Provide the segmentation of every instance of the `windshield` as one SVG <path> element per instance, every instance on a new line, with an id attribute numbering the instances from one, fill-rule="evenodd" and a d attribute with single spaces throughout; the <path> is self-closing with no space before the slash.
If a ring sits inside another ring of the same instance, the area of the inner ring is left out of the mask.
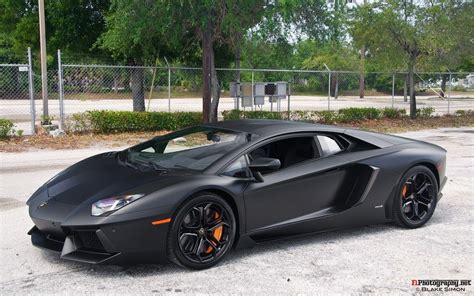
<path id="1" fill-rule="evenodd" d="M 246 143 L 247 141 L 246 133 L 199 126 L 168 134 L 164 136 L 158 137 L 133 147 L 127 150 L 126 160 L 130 166 L 146 165 L 156 169 L 186 169 L 202 171 L 226 154 Z"/>

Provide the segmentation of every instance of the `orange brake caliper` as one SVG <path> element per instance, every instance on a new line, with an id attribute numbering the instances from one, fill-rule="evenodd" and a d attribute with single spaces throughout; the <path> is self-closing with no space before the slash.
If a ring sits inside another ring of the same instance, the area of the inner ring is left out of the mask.
<path id="1" fill-rule="evenodd" d="M 218 242 L 221 239 L 223 230 L 223 226 L 221 226 L 217 228 L 213 231 L 213 235 L 214 237 Z M 212 250 L 212 246 L 209 246 L 205 252 L 207 254 L 211 252 Z M 215 212 L 214 218 L 216 221 L 219 217 L 219 213 L 217 212 Z"/>
<path id="2" fill-rule="evenodd" d="M 402 197 L 405 198 L 406 197 L 407 189 L 407 185 L 405 184 L 402 189 Z"/>

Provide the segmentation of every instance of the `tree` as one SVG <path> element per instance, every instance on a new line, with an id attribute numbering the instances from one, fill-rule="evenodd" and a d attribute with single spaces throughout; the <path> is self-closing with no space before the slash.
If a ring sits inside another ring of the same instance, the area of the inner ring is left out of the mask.
<path id="1" fill-rule="evenodd" d="M 130 70 L 130 83 L 133 101 L 133 110 L 138 112 L 145 111 L 144 84 L 144 68 L 140 67 L 149 62 L 154 61 L 158 56 L 172 58 L 176 57 L 176 53 L 170 47 L 168 42 L 164 38 L 164 31 L 170 28 L 160 26 L 159 21 L 162 14 L 162 7 L 161 3 L 154 1 L 139 1 L 113 0 L 106 18 L 106 29 L 97 42 L 98 46 L 110 52 L 116 60 L 123 62 L 132 67 Z"/>
<path id="2" fill-rule="evenodd" d="M 451 42 L 451 45 L 437 48 L 433 51 L 431 55 L 420 58 L 419 68 L 425 71 L 439 71 L 444 73 L 441 76 L 441 94 L 443 97 L 446 92 L 446 83 L 450 75 L 445 72 L 462 71 L 469 71 L 473 69 L 470 61 L 474 56 L 474 48 L 473 43 L 465 40 L 471 40 L 474 35 L 474 27 L 465 25 L 473 22 L 474 2 L 466 3 L 461 11 L 455 6 L 442 2 L 439 6 L 432 9 L 441 9 L 443 13 L 444 22 L 450 22 L 449 28 L 452 38 L 445 42 Z"/>
<path id="3" fill-rule="evenodd" d="M 449 50 L 455 43 L 456 36 L 455 24 L 452 20 L 459 17 L 459 13 L 465 9 L 470 9 L 472 19 L 472 4 L 462 1 L 441 0 L 423 1 L 401 1 L 389 0 L 382 3 L 377 2 L 363 6 L 357 9 L 352 31 L 354 39 L 360 44 L 365 44 L 374 57 L 381 56 L 390 59 L 402 56 L 408 73 L 408 80 L 410 100 L 410 118 L 416 118 L 415 73 L 415 67 L 421 57 L 433 56 L 439 50 Z M 451 20 L 447 19 L 445 13 L 446 8 L 454 14 Z M 473 39 L 471 35 L 467 40 Z"/>
<path id="4" fill-rule="evenodd" d="M 110 4 L 108 0 L 71 0 L 69 1 L 46 1 L 46 32 L 48 51 L 50 55 L 49 60 L 55 61 L 55 50 L 60 49 L 66 53 L 77 55 L 85 54 L 94 55 L 100 54 L 100 49 L 92 47 L 104 29 L 104 14 Z M 31 47 L 34 52 L 39 51 L 38 16 L 38 10 L 37 1 L 29 0 L 0 0 L 0 39 L 2 58 L 8 59 L 12 62 L 17 61 L 24 61 L 27 47 Z"/>
<path id="5" fill-rule="evenodd" d="M 182 42 L 182 35 L 193 36 L 198 43 L 199 41 L 202 57 L 203 103 L 203 122 L 211 122 L 217 120 L 217 112 L 220 96 L 220 87 L 215 65 L 216 47 L 222 44 L 236 42 L 252 25 L 258 21 L 267 5 L 267 0 L 248 0 L 244 1 L 230 0 L 186 0 L 184 1 L 159 1 L 163 9 L 161 19 L 167 27 L 172 29 L 167 31 L 166 38 L 175 42 Z"/>
<path id="6" fill-rule="evenodd" d="M 303 68 L 312 69 L 324 70 L 326 65 L 333 71 L 349 70 L 351 71 L 356 70 L 357 60 L 357 56 L 354 50 L 350 48 L 347 44 L 336 42 L 330 42 L 320 46 L 320 48 L 315 52 L 313 56 L 307 59 L 303 63 Z M 337 99 L 339 86 L 339 72 L 331 72 L 331 88 L 330 95 Z"/>

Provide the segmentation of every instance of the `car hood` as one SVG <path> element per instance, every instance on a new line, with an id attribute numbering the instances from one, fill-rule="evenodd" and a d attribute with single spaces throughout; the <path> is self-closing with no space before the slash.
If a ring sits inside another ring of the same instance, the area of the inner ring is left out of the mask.
<path id="1" fill-rule="evenodd" d="M 177 178 L 194 173 L 182 170 L 172 171 L 161 171 L 152 169 L 142 170 L 132 168 L 119 163 L 117 159 L 117 153 L 104 153 L 86 159 L 68 168 L 57 175 L 50 180 L 31 197 L 27 204 L 34 200 L 36 196 L 42 196 L 41 201 L 52 200 L 59 203 L 71 205 L 79 205 L 85 202 L 91 204 L 96 201 L 105 198 L 118 195 L 140 193 L 146 194 L 150 192 L 133 192 L 134 189 L 148 183 L 158 181 L 157 187 L 165 186 L 169 183 L 175 183 Z"/>

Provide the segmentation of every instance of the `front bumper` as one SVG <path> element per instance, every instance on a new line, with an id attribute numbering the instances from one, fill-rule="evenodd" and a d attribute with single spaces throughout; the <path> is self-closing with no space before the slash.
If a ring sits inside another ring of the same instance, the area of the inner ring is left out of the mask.
<path id="1" fill-rule="evenodd" d="M 438 202 L 443 196 L 443 194 L 441 192 L 443 189 L 447 181 L 447 178 L 446 175 L 440 183 L 440 186 L 438 194 Z"/>
<path id="2" fill-rule="evenodd" d="M 69 260 L 93 264 L 116 264 L 118 265 L 136 263 L 157 263 L 166 261 L 166 240 L 168 228 L 167 224 L 157 226 L 153 225 L 146 219 L 96 227 L 66 227 L 58 226 L 58 223 L 43 220 L 33 219 L 35 225 L 28 233 L 31 237 L 32 244 L 37 247 L 59 253 L 61 259 Z"/>

